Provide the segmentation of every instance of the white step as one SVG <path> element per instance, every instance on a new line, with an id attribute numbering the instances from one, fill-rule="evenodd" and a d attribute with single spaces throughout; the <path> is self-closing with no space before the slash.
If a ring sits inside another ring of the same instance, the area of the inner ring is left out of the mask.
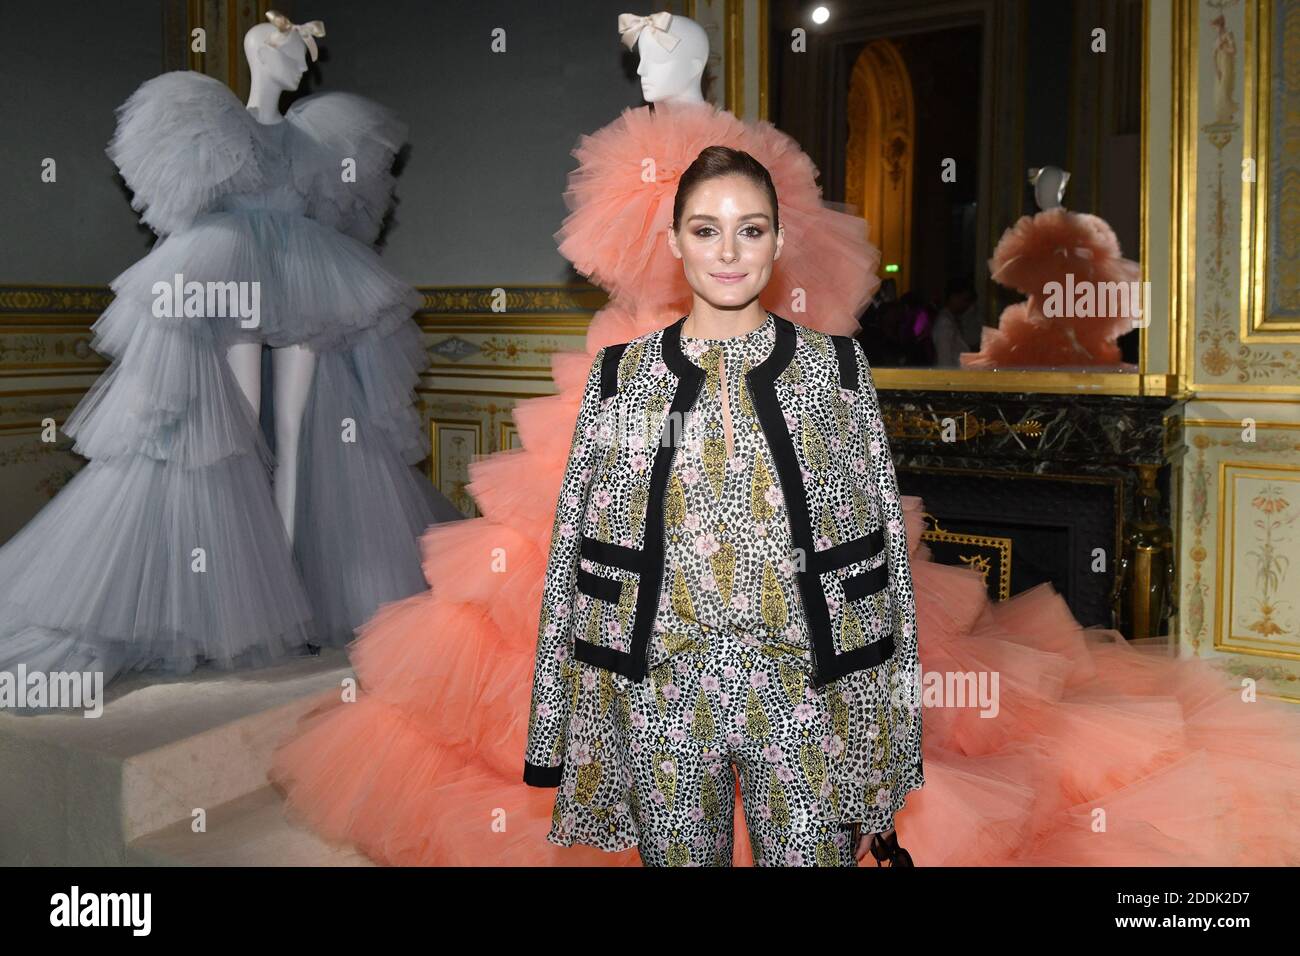
<path id="1" fill-rule="evenodd" d="M 127 862 L 133 865 L 156 866 L 374 866 L 372 862 L 352 848 L 328 844 L 313 833 L 290 824 L 284 816 L 284 804 L 278 792 L 268 786 L 208 812 L 205 832 L 195 832 L 191 822 L 183 821 L 134 841 L 127 847 Z"/>
<path id="2" fill-rule="evenodd" d="M 197 807 L 211 815 L 219 807 L 268 787 L 267 773 L 274 748 L 292 732 L 300 715 L 338 692 L 343 679 L 353 674 L 343 649 L 325 649 L 319 657 L 294 658 L 271 667 L 237 673 L 204 669 L 185 677 L 162 678 L 134 675 L 110 686 L 102 717 L 91 719 L 68 713 L 23 717 L 0 711 L 0 865 L 120 865 L 127 862 L 127 846 L 144 836 L 182 822 L 188 829 Z"/>

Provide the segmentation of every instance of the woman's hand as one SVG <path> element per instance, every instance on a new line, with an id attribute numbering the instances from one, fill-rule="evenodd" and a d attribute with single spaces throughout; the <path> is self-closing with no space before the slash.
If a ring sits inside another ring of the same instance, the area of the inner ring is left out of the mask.
<path id="1" fill-rule="evenodd" d="M 859 864 L 863 863 L 868 854 L 871 841 L 873 834 L 869 833 L 864 833 L 859 837 L 855 851 L 855 857 Z"/>
<path id="2" fill-rule="evenodd" d="M 860 864 L 866 859 L 870 851 L 870 847 L 876 834 L 869 832 L 863 832 L 859 838 L 855 850 L 855 857 Z M 888 839 L 889 835 L 895 832 L 892 826 L 890 829 L 879 834 L 882 840 Z M 893 865 L 892 861 L 885 863 L 881 863 L 882 866 L 886 865 L 891 866 Z"/>

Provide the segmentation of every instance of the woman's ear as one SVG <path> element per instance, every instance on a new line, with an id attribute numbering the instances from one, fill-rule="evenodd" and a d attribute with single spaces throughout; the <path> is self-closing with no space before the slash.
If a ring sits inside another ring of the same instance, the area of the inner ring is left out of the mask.
<path id="1" fill-rule="evenodd" d="M 785 227 L 783 223 L 778 226 L 776 248 L 774 255 L 774 261 L 779 258 L 783 247 L 784 241 Z"/>
<path id="2" fill-rule="evenodd" d="M 677 235 L 675 230 L 670 227 L 667 235 L 667 239 L 670 250 L 674 257 L 678 259 L 683 258 L 679 248 Z"/>

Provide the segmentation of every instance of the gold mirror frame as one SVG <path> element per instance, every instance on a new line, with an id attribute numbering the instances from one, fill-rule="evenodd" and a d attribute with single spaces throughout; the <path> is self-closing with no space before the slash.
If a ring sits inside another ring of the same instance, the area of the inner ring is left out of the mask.
<path id="1" fill-rule="evenodd" d="M 1190 13 L 1185 6 L 1192 0 L 1142 0 L 1143 40 L 1141 91 L 1143 106 L 1140 145 L 1140 247 L 1138 253 L 1142 282 L 1150 282 L 1152 315 L 1166 317 L 1142 329 L 1137 373 L 1040 371 L 1034 370 L 976 371 L 879 367 L 873 370 L 873 380 L 881 387 L 897 389 L 1133 395 L 1188 396 L 1184 375 L 1187 322 L 1183 285 L 1187 278 L 1184 242 L 1189 239 L 1186 200 L 1179 192 L 1191 169 L 1189 152 L 1180 133 L 1187 104 L 1182 94 L 1188 79 Z M 688 0 L 667 5 L 697 20 L 710 20 L 725 30 L 720 63 L 726 108 L 745 119 L 766 118 L 768 46 L 768 0 Z M 759 116 L 745 116 L 746 61 L 757 64 Z M 1151 223 L 1170 222 L 1169 248 L 1151 246 Z"/>

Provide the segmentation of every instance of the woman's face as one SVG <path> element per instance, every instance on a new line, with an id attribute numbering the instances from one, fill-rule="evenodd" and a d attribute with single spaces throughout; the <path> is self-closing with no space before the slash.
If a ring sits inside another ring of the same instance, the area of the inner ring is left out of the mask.
<path id="1" fill-rule="evenodd" d="M 773 263 L 779 256 L 783 241 L 783 230 L 772 229 L 773 210 L 765 191 L 744 176 L 728 175 L 704 181 L 691 192 L 685 203 L 678 231 L 669 233 L 669 243 L 674 255 L 682 260 L 687 281 L 697 295 L 712 306 L 721 309 L 740 309 L 757 298 L 770 279 Z"/>

